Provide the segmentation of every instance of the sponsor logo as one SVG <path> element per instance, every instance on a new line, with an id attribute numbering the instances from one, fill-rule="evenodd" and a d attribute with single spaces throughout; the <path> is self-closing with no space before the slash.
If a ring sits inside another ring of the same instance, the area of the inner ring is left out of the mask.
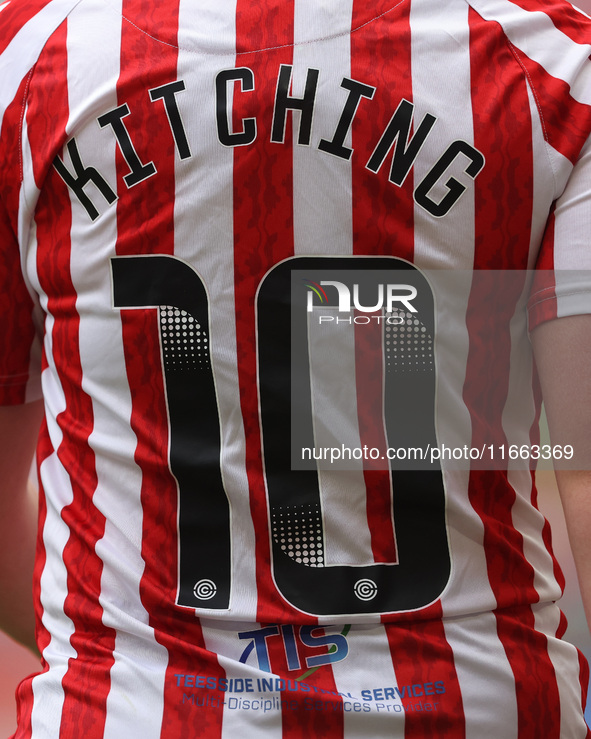
<path id="1" fill-rule="evenodd" d="M 306 679 L 322 666 L 345 660 L 349 652 L 347 637 L 351 625 L 347 625 L 337 634 L 326 633 L 332 627 L 313 625 L 296 628 L 291 625 L 273 625 L 238 633 L 239 639 L 248 641 L 238 661 L 245 664 L 253 654 L 260 670 L 272 673 L 269 640 L 281 640 L 289 672 L 308 668 L 306 672 L 296 679 L 300 681 Z M 326 651 L 309 653 L 323 647 Z M 304 656 L 307 650 L 309 656 Z"/>

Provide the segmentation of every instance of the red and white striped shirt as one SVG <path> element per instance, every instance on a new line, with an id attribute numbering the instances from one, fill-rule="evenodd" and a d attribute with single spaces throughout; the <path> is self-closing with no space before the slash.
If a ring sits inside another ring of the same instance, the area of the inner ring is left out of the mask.
<path id="1" fill-rule="evenodd" d="M 337 0 L 175 0 L 10 0 L 0 6 L 0 342 L 1 402 L 19 404 L 44 395 L 46 417 L 38 447 L 41 510 L 35 582 L 42 671 L 19 686 L 19 738 L 198 737 L 468 739 L 584 739 L 590 736 L 581 713 L 588 668 L 574 647 L 560 639 L 566 624 L 555 604 L 563 585 L 528 459 L 484 468 L 405 469 L 394 461 L 386 470 L 355 462 L 346 469 L 291 469 L 293 437 L 324 447 L 412 447 L 489 450 L 497 455 L 537 448 L 540 398 L 526 332 L 544 320 L 591 311 L 589 291 L 591 208 L 591 20 L 562 0 Z M 343 332 L 322 333 L 323 322 L 343 325 Z M 380 278 L 378 302 L 364 290 Z"/>

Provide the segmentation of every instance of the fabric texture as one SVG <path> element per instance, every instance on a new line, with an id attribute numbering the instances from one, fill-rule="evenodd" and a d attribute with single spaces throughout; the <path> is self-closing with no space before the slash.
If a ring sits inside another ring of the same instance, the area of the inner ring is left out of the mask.
<path id="1" fill-rule="evenodd" d="M 38 448 L 41 511 L 34 587 L 43 670 L 18 689 L 20 739 L 200 737 L 466 739 L 583 739 L 590 736 L 581 711 L 589 670 L 575 648 L 561 639 L 566 624 L 556 604 L 564 583 L 544 517 L 538 512 L 532 449 L 539 449 L 540 394 L 527 333 L 544 321 L 590 311 L 591 151 L 591 20 L 562 0 L 376 0 L 243 0 L 153 3 L 146 0 L 10 0 L 0 6 L 0 401 L 15 405 L 43 396 L 47 413 Z M 294 470 L 291 447 L 300 437 L 321 448 L 402 449 L 390 464 L 354 458 L 342 468 L 320 463 Z M 432 452 L 466 447 L 494 457 L 487 466 L 468 456 L 440 468 Z M 425 450 L 421 465 L 408 449 Z"/>

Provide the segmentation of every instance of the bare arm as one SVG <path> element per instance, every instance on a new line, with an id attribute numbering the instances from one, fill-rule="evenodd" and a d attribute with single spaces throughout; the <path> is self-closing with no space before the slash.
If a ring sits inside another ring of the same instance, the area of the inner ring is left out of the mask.
<path id="1" fill-rule="evenodd" d="M 588 623 L 591 630 L 591 316 L 583 315 L 558 319 L 541 325 L 532 332 L 532 342 L 540 377 L 552 443 L 573 446 L 575 451 L 573 462 L 567 470 L 562 462 L 557 465 L 556 475 L 565 515 L 566 524 L 578 574 L 581 592 Z"/>
<path id="2" fill-rule="evenodd" d="M 32 580 L 37 518 L 37 500 L 27 489 L 28 477 L 43 411 L 41 400 L 27 405 L 0 407 L 0 627 L 16 640 L 35 651 L 33 602 L 32 597 Z"/>

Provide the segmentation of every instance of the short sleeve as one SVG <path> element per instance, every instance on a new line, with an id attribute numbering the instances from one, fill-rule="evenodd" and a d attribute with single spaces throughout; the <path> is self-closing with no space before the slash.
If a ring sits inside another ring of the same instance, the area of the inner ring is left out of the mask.
<path id="1" fill-rule="evenodd" d="M 34 304 L 22 275 L 20 255 L 16 236 L 2 200 L 0 200 L 0 405 L 15 405 L 36 400 L 41 396 L 39 363 L 34 355 L 36 332 L 33 318 Z"/>
<path id="2" fill-rule="evenodd" d="M 531 331 L 543 322 L 572 315 L 591 314 L 591 138 L 586 144 L 574 167 L 563 192 L 556 202 L 547 222 L 539 254 L 528 306 L 529 330 Z"/>

